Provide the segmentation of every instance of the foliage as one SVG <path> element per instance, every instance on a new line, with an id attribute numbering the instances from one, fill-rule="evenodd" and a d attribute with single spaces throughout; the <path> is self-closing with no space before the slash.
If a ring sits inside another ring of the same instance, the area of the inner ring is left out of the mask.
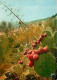
<path id="1" fill-rule="evenodd" d="M 50 73 L 55 73 L 56 71 L 56 60 L 49 54 L 45 53 L 39 56 L 39 60 L 37 61 L 35 61 L 34 66 L 35 71 L 41 76 L 44 77 L 48 77 L 52 74 Z"/>
<path id="2" fill-rule="evenodd" d="M 57 46 L 57 31 L 54 35 L 54 41 Z"/>

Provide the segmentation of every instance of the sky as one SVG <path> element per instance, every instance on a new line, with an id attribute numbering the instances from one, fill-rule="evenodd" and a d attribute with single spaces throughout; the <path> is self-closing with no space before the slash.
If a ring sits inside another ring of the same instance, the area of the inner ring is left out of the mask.
<path id="1" fill-rule="evenodd" d="M 35 20 L 42 19 L 49 17 L 55 14 L 56 14 L 56 0 L 0 0 L 1 1 L 7 5 L 10 9 L 12 9 L 13 12 L 17 15 L 18 15 L 18 16 L 22 21 L 27 22 Z M 12 14 L 11 13 L 0 1 L 0 21 L 14 21 L 18 22 L 19 20 Z M 10 14 L 11 14 L 11 15 L 10 16 Z"/>

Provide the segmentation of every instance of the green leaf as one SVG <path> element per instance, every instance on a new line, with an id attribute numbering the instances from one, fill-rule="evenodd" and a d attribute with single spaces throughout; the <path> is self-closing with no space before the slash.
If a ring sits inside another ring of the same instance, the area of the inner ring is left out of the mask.
<path id="1" fill-rule="evenodd" d="M 45 47 L 47 45 L 50 51 L 53 47 L 53 39 L 54 38 L 50 37 L 47 36 L 46 38 L 45 36 L 41 42 L 43 47 Z"/>
<path id="2" fill-rule="evenodd" d="M 53 73 L 55 73 L 56 69 L 56 62 L 55 58 L 54 58 L 49 54 L 46 53 L 39 55 L 39 60 L 35 61 L 34 64 L 34 68 L 36 72 L 37 73 L 41 76 L 44 77 L 48 77 Z"/>
<path id="3" fill-rule="evenodd" d="M 56 45 L 57 43 L 57 31 L 54 35 L 54 41 Z"/>
<path id="4" fill-rule="evenodd" d="M 43 40 L 41 42 L 43 47 L 45 47 L 47 45 L 50 51 L 51 50 L 52 50 L 54 43 L 54 41 L 52 37 L 50 32 L 48 31 L 44 31 L 43 34 L 46 32 L 47 34 L 47 36 L 43 38 Z"/>
<path id="5" fill-rule="evenodd" d="M 47 36 L 51 37 L 51 33 L 48 31 L 43 31 L 43 33 L 41 34 L 47 33 Z"/>

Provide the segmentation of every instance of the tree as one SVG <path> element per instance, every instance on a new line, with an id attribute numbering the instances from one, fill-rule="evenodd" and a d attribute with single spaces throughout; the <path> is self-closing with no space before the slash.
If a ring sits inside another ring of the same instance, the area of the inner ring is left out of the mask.
<path id="1" fill-rule="evenodd" d="M 3 32 L 4 31 L 5 31 L 7 27 L 6 26 L 6 22 L 4 21 L 2 21 L 1 27 Z"/>

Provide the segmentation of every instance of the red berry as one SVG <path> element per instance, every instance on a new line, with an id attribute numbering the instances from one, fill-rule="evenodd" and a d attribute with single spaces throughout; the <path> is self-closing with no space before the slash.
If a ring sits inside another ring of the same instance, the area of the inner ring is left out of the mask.
<path id="1" fill-rule="evenodd" d="M 39 55 L 35 54 L 33 57 L 33 59 L 34 61 L 39 59 Z"/>
<path id="2" fill-rule="evenodd" d="M 38 50 L 34 50 L 34 54 L 38 54 Z"/>
<path id="3" fill-rule="evenodd" d="M 29 49 L 29 48 L 24 50 L 27 52 Z"/>
<path id="4" fill-rule="evenodd" d="M 47 35 L 47 33 L 45 33 L 44 36 L 45 38 Z"/>
<path id="5" fill-rule="evenodd" d="M 33 55 L 31 53 L 29 56 L 28 54 L 28 59 L 31 61 L 33 61 Z"/>
<path id="6" fill-rule="evenodd" d="M 23 55 L 26 55 L 27 54 L 26 50 L 24 53 L 23 51 Z"/>
<path id="7" fill-rule="evenodd" d="M 42 39 L 44 36 L 44 34 L 41 34 Z"/>
<path id="8" fill-rule="evenodd" d="M 37 43 L 38 44 L 41 42 L 38 40 Z"/>
<path id="9" fill-rule="evenodd" d="M 34 41 L 35 44 L 37 44 L 37 41 Z"/>
<path id="10" fill-rule="evenodd" d="M 38 50 L 38 54 L 40 54 L 44 52 L 43 48 L 41 46 Z"/>
<path id="11" fill-rule="evenodd" d="M 17 63 L 19 64 L 23 64 L 23 61 L 22 60 Z"/>
<path id="12" fill-rule="evenodd" d="M 49 51 L 48 46 L 46 46 L 43 48 L 44 52 L 48 52 Z"/>
<path id="13" fill-rule="evenodd" d="M 39 41 L 41 41 L 43 39 L 40 35 Z"/>
<path id="14" fill-rule="evenodd" d="M 35 64 L 34 63 L 33 61 L 29 61 L 28 66 L 31 67 Z"/>
<path id="15" fill-rule="evenodd" d="M 35 47 L 36 46 L 35 42 L 33 45 L 32 43 L 32 47 Z"/>
<path id="16" fill-rule="evenodd" d="M 26 56 L 28 59 L 29 54 L 27 54 Z"/>
<path id="17" fill-rule="evenodd" d="M 32 52 L 32 50 L 30 50 L 26 53 L 29 54 L 33 53 Z"/>
<path id="18" fill-rule="evenodd" d="M 33 50 L 31 55 L 33 56 L 35 54 Z"/>

